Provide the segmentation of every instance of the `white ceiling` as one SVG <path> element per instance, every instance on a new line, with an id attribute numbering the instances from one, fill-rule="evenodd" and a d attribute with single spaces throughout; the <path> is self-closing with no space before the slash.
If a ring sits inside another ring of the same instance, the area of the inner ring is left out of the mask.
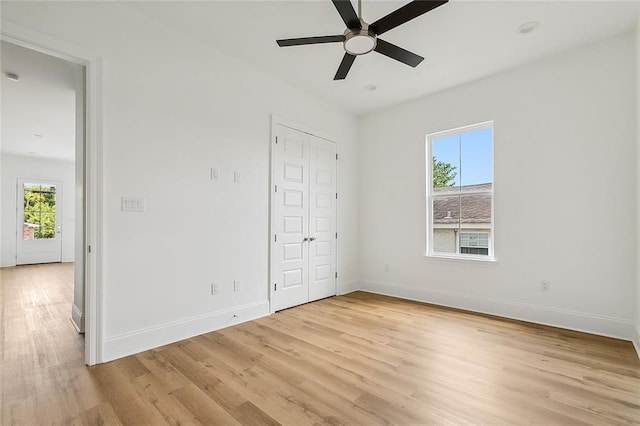
<path id="1" fill-rule="evenodd" d="M 343 33 L 344 24 L 330 0 L 237 1 L 150 1 L 121 3 L 129 8 L 200 40 L 262 70 L 357 114 L 368 112 L 480 78 L 580 45 L 633 30 L 636 24 L 640 1 L 534 1 L 506 1 L 454 0 L 383 35 L 384 39 L 427 58 L 415 69 L 373 52 L 358 58 L 345 81 L 332 81 L 343 54 L 341 43 L 282 48 L 276 46 L 275 39 Z M 46 55 L 3 42 L 1 49 L 2 78 L 0 82 L 2 97 L 2 152 L 70 160 L 74 159 L 75 99 L 73 74 L 75 65 Z M 405 0 L 388 1 L 364 0 L 363 16 L 366 21 L 372 22 L 405 4 Z M 541 27 L 527 35 L 518 34 L 517 28 L 527 21 L 540 21 Z M 16 83 L 5 78 L 6 71 L 18 74 L 21 80 Z M 377 91 L 366 91 L 366 85 L 376 85 Z"/>
<path id="2" fill-rule="evenodd" d="M 357 58 L 345 81 L 332 81 L 344 52 L 341 43 L 279 48 L 275 39 L 340 34 L 344 31 L 344 24 L 330 0 L 268 1 L 167 1 L 125 2 L 126 6 L 204 42 L 316 95 L 358 114 L 385 107 L 490 75 L 580 45 L 633 30 L 637 22 L 639 1 L 503 1 L 453 0 L 444 5 L 384 34 L 381 38 L 427 58 L 415 69 L 374 52 Z M 363 19 L 371 23 L 408 2 L 404 0 L 385 1 L 363 0 Z M 540 21 L 541 27 L 525 36 L 517 32 L 518 26 L 530 21 Z M 377 91 L 366 91 L 366 85 L 376 85 Z"/>
<path id="3" fill-rule="evenodd" d="M 1 148 L 3 153 L 69 160 L 75 160 L 75 103 L 74 70 L 77 65 L 40 53 L 2 41 L 1 48 L 1 65 L 0 88 L 2 96 L 2 143 Z M 8 72 L 17 74 L 20 80 L 16 82 L 5 78 Z"/>

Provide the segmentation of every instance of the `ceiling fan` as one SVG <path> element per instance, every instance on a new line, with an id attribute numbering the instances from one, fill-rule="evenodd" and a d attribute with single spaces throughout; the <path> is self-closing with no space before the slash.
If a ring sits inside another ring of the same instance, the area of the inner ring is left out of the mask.
<path id="1" fill-rule="evenodd" d="M 327 43 L 342 42 L 345 54 L 334 77 L 334 81 L 345 79 L 356 57 L 375 51 L 410 66 L 415 67 L 422 62 L 424 58 L 377 37 L 382 34 L 448 2 L 448 0 L 440 1 L 415 0 L 403 6 L 371 24 L 366 23 L 362 18 L 361 0 L 358 0 L 358 12 L 357 16 L 350 0 L 331 0 L 347 27 L 343 34 L 277 40 L 278 46 L 283 47 Z"/>

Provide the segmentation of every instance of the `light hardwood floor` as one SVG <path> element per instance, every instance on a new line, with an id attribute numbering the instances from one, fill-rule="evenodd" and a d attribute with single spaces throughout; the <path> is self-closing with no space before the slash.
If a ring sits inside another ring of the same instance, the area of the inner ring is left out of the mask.
<path id="1" fill-rule="evenodd" d="M 58 264 L 0 269 L 0 294 L 1 424 L 171 425 L 186 424 L 228 425 L 235 424 L 344 424 L 355 425 L 398 424 L 569 425 L 578 424 L 609 425 L 640 424 L 640 362 L 629 342 L 476 314 L 359 292 L 297 307 L 260 319 L 89 368 L 83 365 L 83 343 L 70 323 L 72 288 L 72 265 Z"/>

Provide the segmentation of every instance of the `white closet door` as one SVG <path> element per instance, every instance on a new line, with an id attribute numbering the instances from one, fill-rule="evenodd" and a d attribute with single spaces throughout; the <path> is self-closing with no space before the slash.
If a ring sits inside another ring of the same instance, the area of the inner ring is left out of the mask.
<path id="1" fill-rule="evenodd" d="M 272 145 L 273 173 L 271 267 L 272 288 L 271 294 L 272 310 L 276 311 L 336 294 L 336 147 L 335 143 L 277 124 L 275 128 L 275 138 Z"/>
<path id="2" fill-rule="evenodd" d="M 273 224 L 272 263 L 272 296 L 273 310 L 279 310 L 308 302 L 309 298 L 308 259 L 309 245 L 307 241 L 309 229 L 308 219 L 309 215 L 309 135 L 283 126 L 278 125 L 276 131 L 277 143 L 273 144 L 274 192 L 272 213 L 274 217 Z"/>
<path id="3" fill-rule="evenodd" d="M 336 150 L 336 144 L 311 135 L 310 144 L 309 229 L 309 301 L 325 298 L 336 294 Z"/>

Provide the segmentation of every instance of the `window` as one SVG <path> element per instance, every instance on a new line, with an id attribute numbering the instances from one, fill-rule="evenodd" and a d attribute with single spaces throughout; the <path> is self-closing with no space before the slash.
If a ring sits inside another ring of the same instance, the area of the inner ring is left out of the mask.
<path id="1" fill-rule="evenodd" d="M 493 238 L 494 233 L 493 210 L 493 122 L 479 124 L 432 134 L 427 136 L 427 255 L 432 256 L 485 259 L 492 259 L 494 255 Z"/>
<path id="2" fill-rule="evenodd" d="M 46 239 L 50 239 L 55 238 L 56 216 L 56 185 L 50 184 L 24 183 L 23 189 L 24 197 L 23 203 L 24 205 L 24 212 L 22 236 L 23 240 Z"/>

